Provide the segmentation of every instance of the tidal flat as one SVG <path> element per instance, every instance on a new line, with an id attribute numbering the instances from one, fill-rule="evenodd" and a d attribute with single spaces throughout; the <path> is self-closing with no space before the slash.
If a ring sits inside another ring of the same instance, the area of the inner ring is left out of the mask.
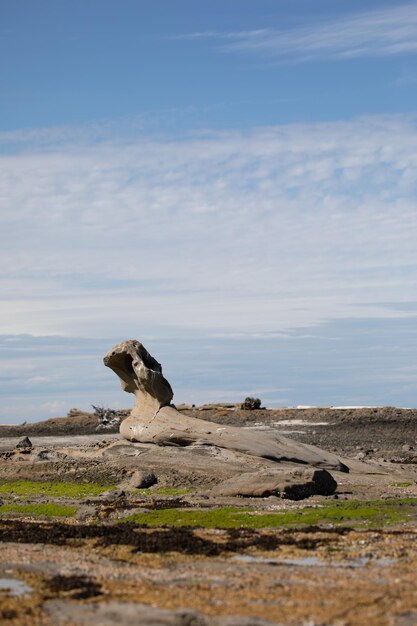
<path id="1" fill-rule="evenodd" d="M 205 419 L 232 422 L 246 428 L 281 429 L 288 431 L 290 420 L 299 431 L 301 418 L 303 433 L 291 432 L 290 436 L 314 444 L 327 445 L 351 467 L 350 473 L 332 472 L 338 487 L 332 495 L 311 494 L 296 500 L 272 493 L 266 497 L 216 496 L 215 486 L 227 477 L 217 455 L 207 455 L 206 449 L 161 448 L 123 442 L 117 435 L 101 434 L 78 436 L 73 444 L 64 436 L 49 434 L 37 445 L 36 433 L 31 435 L 32 448 L 16 449 L 17 438 L 0 441 L 0 623 L 23 626 L 134 624 L 172 626 L 259 626 L 263 625 L 316 626 L 332 625 L 407 626 L 417 623 L 417 591 L 414 578 L 417 570 L 417 466 L 414 448 L 416 427 L 411 415 L 392 410 L 370 411 L 368 420 L 375 443 L 355 444 L 359 416 L 336 413 L 317 415 L 317 408 L 298 416 L 263 410 L 243 417 L 226 407 L 203 408 Z M 139 487 L 138 475 L 154 474 L 157 480 L 147 488 Z M 359 425 L 367 432 L 367 418 L 362 409 Z M 241 472 L 241 467 L 230 465 L 230 471 Z"/>

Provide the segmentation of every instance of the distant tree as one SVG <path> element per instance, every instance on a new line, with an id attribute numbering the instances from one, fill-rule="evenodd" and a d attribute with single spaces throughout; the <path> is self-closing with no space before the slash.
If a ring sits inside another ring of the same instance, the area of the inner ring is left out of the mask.
<path id="1" fill-rule="evenodd" d="M 248 397 L 247 396 L 241 406 L 242 411 L 243 410 L 251 410 L 260 409 L 261 407 L 261 400 L 258 398 Z"/>

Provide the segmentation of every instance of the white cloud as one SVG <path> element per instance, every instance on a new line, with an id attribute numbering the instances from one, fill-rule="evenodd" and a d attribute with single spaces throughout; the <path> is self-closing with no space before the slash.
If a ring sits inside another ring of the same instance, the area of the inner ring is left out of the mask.
<path id="1" fill-rule="evenodd" d="M 413 3 L 352 14 L 320 22 L 312 22 L 305 26 L 284 30 L 269 28 L 238 32 L 203 32 L 187 34 L 179 37 L 192 40 L 201 39 L 210 39 L 221 43 L 220 49 L 225 52 L 251 53 L 278 59 L 287 62 L 296 62 L 320 59 L 340 60 L 364 57 L 380 57 L 404 54 L 415 54 L 417 50 L 417 3 Z"/>
<path id="2" fill-rule="evenodd" d="M 316 325 L 330 319 L 367 316 L 387 317 L 410 316 L 413 311 L 395 311 L 384 303 L 412 301 L 417 277 L 415 234 L 417 230 L 417 130 L 414 116 L 364 118 L 348 121 L 256 128 L 248 132 L 200 132 L 180 138 L 154 138 L 133 134 L 128 138 L 109 134 L 100 143 L 53 131 L 46 146 L 47 129 L 41 132 L 39 146 L 30 131 L 26 145 L 20 131 L 16 146 L 10 133 L 5 139 L 8 151 L 0 159 L 1 248 L 0 255 L 2 271 L 0 319 L 0 332 L 92 336 L 138 336 L 167 330 L 174 335 L 185 332 L 281 333 L 291 328 Z"/>

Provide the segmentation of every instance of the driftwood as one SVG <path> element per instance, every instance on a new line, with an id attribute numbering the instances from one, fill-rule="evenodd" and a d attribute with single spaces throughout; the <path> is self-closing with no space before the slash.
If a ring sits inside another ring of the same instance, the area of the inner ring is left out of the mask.
<path id="1" fill-rule="evenodd" d="M 244 430 L 239 427 L 223 426 L 179 413 L 171 403 L 173 392 L 169 382 L 163 377 L 161 365 L 150 355 L 141 343 L 135 340 L 127 340 L 117 345 L 104 356 L 104 364 L 118 375 L 123 390 L 136 396 L 136 404 L 131 413 L 121 424 L 120 432 L 123 437 L 132 442 L 151 443 L 163 446 L 187 446 L 194 444 L 215 446 L 278 462 L 292 462 L 347 472 L 348 468 L 334 455 L 317 447 L 299 443 L 285 437 Z"/>

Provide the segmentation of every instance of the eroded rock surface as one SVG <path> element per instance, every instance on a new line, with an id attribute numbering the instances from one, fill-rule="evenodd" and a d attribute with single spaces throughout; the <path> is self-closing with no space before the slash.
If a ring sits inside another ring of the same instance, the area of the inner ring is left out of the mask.
<path id="1" fill-rule="evenodd" d="M 183 610 L 171 611 L 137 603 L 115 601 L 100 604 L 76 605 L 59 601 L 52 601 L 47 604 L 47 612 L 56 620 L 56 624 L 61 626 L 72 625 L 75 621 L 80 626 L 95 626 L 99 624 L 103 626 L 112 626 L 116 624 L 123 626 L 173 626 L 277 626 L 277 623 L 267 622 L 261 619 L 238 616 L 228 616 L 214 617 L 204 616 L 192 610 Z"/>
<path id="2" fill-rule="evenodd" d="M 171 403 L 173 396 L 172 388 L 162 373 L 162 367 L 149 353 L 139 341 L 127 340 L 115 346 L 104 356 L 104 364 L 118 375 L 123 390 L 136 396 L 136 404 L 129 417 L 122 422 L 120 432 L 124 438 L 134 442 L 151 443 L 163 446 L 188 446 L 195 444 L 206 446 L 215 446 L 279 463 L 287 462 L 305 464 L 310 466 L 348 472 L 348 468 L 333 454 L 316 447 L 296 442 L 290 439 L 275 434 L 271 436 L 256 432 L 249 432 L 237 427 L 223 426 L 185 415 L 177 410 Z"/>
<path id="3" fill-rule="evenodd" d="M 289 470 L 285 472 L 262 472 L 241 474 L 224 481 L 213 489 L 213 494 L 223 496 L 266 497 L 272 495 L 276 495 L 287 499 L 298 500 L 317 494 L 324 495 L 330 495 L 334 493 L 337 487 L 337 483 L 328 471 L 310 468 Z"/>

